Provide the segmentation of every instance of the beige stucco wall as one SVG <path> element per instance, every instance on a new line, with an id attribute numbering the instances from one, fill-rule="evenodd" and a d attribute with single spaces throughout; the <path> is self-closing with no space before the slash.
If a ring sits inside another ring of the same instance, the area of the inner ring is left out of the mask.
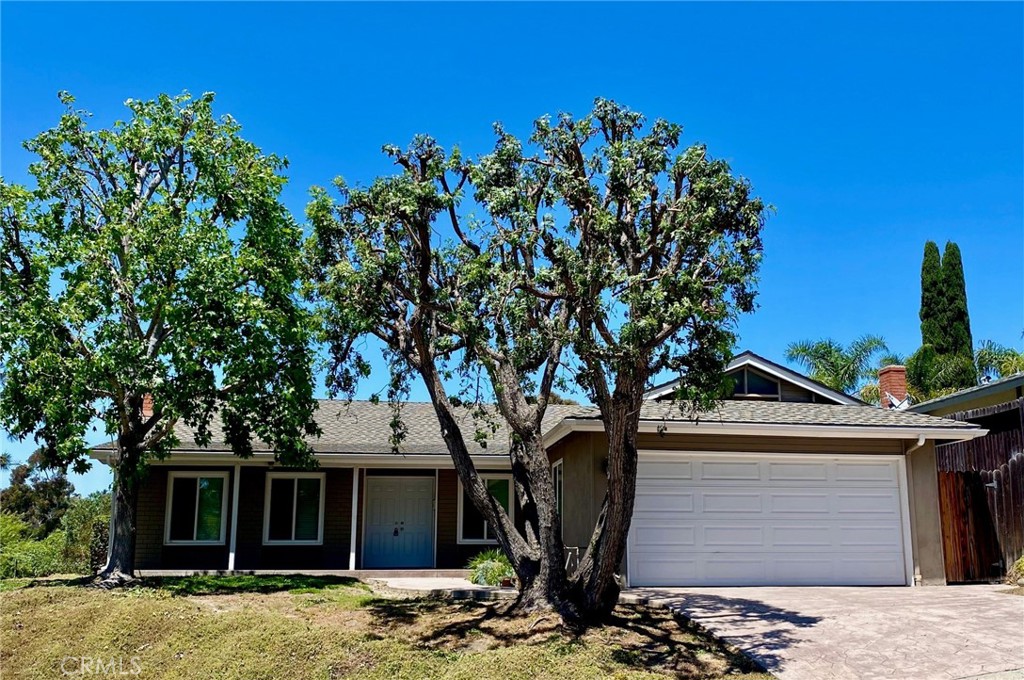
<path id="1" fill-rule="evenodd" d="M 564 479 L 563 537 L 567 546 L 585 546 L 589 540 L 604 496 L 606 481 L 603 466 L 607 450 L 603 433 L 573 433 L 553 446 L 549 453 L 552 462 L 562 459 Z M 641 450 L 661 450 L 754 453 L 790 453 L 902 455 L 915 444 L 916 440 L 696 435 L 674 435 L 640 434 L 637 442 Z M 930 441 L 911 453 L 907 462 L 908 494 L 915 581 L 927 585 L 945 584 L 934 443 Z"/>
<path id="2" fill-rule="evenodd" d="M 928 441 L 922 446 L 913 450 L 914 444 L 908 444 L 907 471 L 915 583 L 922 585 L 946 585 L 938 494 L 938 483 L 934 442 Z"/>

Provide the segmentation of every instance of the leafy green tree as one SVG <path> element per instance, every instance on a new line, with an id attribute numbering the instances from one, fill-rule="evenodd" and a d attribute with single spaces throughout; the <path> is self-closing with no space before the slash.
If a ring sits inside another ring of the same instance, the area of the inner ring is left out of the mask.
<path id="1" fill-rule="evenodd" d="M 977 371 L 972 355 L 954 354 L 940 354 L 930 345 L 925 345 L 907 359 L 907 379 L 911 394 L 919 401 L 930 399 L 952 393 L 976 384 Z"/>
<path id="2" fill-rule="evenodd" d="M 231 117 L 214 117 L 212 94 L 126 101 L 131 117 L 106 129 L 90 130 L 87 113 L 74 109 L 71 95 L 60 94 L 66 109 L 58 124 L 24 145 L 39 158 L 30 167 L 36 186 L 33 190 L 0 182 L 3 253 L 0 286 L 0 421 L 15 437 L 36 437 L 48 467 L 88 469 L 86 436 L 99 426 L 115 441 L 112 550 L 102 575 L 113 582 L 129 579 L 134 566 L 136 510 L 139 486 L 149 460 L 166 456 L 175 443 L 174 426 L 179 420 L 196 429 L 196 444 L 209 443 L 214 416 L 219 416 L 228 442 L 239 455 L 251 454 L 253 437 L 267 442 L 289 464 L 310 460 L 303 435 L 315 433 L 309 316 L 298 298 L 301 232 L 279 200 L 285 163 L 240 137 L 240 127 Z"/>
<path id="3" fill-rule="evenodd" d="M 935 346 L 939 354 L 951 354 L 973 356 L 974 351 L 967 304 L 966 287 L 960 250 L 956 243 L 947 242 L 942 259 L 943 321 L 943 341 Z M 973 380 L 963 387 L 972 386 L 977 381 Z"/>
<path id="4" fill-rule="evenodd" d="M 926 244 L 922 270 L 922 300 L 920 313 L 922 340 L 922 347 L 907 360 L 908 383 L 915 398 L 928 399 L 976 385 L 978 373 L 975 365 L 960 247 L 951 241 L 946 243 L 945 251 L 940 259 L 937 246 L 931 240 Z"/>
<path id="5" fill-rule="evenodd" d="M 25 524 L 30 536 L 37 539 L 44 538 L 58 528 L 64 514 L 71 504 L 75 488 L 60 469 L 47 468 L 43 466 L 45 459 L 44 452 L 40 450 L 33 453 L 26 462 L 13 468 L 10 473 L 9 487 L 0 490 L 0 508 L 19 516 Z"/>
<path id="6" fill-rule="evenodd" d="M 330 389 L 348 393 L 370 371 L 357 339 L 369 335 L 383 344 L 391 377 L 388 399 L 400 404 L 414 376 L 425 383 L 454 463 L 467 493 L 493 529 L 521 584 L 519 606 L 531 609 L 556 608 L 565 614 L 585 617 L 610 611 L 619 595 L 614 577 L 623 557 L 635 491 L 639 408 L 650 378 L 667 368 L 684 376 L 679 394 L 687 405 L 708 407 L 717 395 L 732 344 L 735 316 L 752 309 L 765 206 L 723 161 L 710 159 L 703 145 L 677 151 L 681 127 L 659 120 L 648 126 L 641 115 L 600 98 L 590 115 L 537 120 L 533 135 L 525 144 L 498 125 L 495 151 L 472 162 L 422 136 L 407 149 L 384 147 L 401 171 L 358 189 L 338 180 L 339 201 L 317 188 L 307 213 L 316 231 L 309 248 L 315 288 L 331 350 Z M 555 388 L 569 372 L 600 410 L 606 427 L 608 489 L 598 522 L 578 568 L 567 575 L 549 462 L 540 427 Z M 469 425 L 455 403 L 470 403 L 484 421 L 491 401 L 512 432 L 511 466 L 525 529 L 520 534 L 483 483 L 470 456 L 470 441 L 485 441 L 488 428 Z M 395 442 L 401 438 L 400 410 L 395 425 Z"/>
<path id="7" fill-rule="evenodd" d="M 975 354 L 975 363 L 980 373 L 990 379 L 1003 378 L 1020 373 L 1024 373 L 1024 352 L 988 340 L 981 343 Z"/>
<path id="8" fill-rule="evenodd" d="M 940 254 L 937 244 L 932 241 L 927 241 L 925 245 L 921 271 L 921 302 L 919 315 L 922 340 L 922 344 L 929 344 L 937 347 L 941 345 L 944 334 L 943 328 L 945 299 L 943 294 L 942 269 Z"/>
<path id="9" fill-rule="evenodd" d="M 874 360 L 888 349 L 883 337 L 866 335 L 854 340 L 848 347 L 833 339 L 794 342 L 788 345 L 785 354 L 787 360 L 801 365 L 808 370 L 809 377 L 845 394 L 855 394 L 865 382 L 874 379 L 877 375 L 878 365 Z"/>

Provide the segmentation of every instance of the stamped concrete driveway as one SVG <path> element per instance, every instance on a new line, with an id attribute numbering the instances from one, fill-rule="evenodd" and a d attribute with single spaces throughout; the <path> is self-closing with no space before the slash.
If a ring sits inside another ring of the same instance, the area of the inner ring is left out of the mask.
<path id="1" fill-rule="evenodd" d="M 623 600 L 670 607 L 750 655 L 781 680 L 866 680 L 876 678 L 941 680 L 990 676 L 991 680 L 1024 677 L 1024 597 L 1001 593 L 1005 586 L 912 587 L 908 588 L 770 587 L 693 589 L 655 588 L 631 589 L 623 593 Z"/>

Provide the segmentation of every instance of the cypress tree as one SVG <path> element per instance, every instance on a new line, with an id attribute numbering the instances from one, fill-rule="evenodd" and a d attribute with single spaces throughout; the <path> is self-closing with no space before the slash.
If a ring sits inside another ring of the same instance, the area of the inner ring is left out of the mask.
<path id="1" fill-rule="evenodd" d="M 965 355 L 973 357 L 973 345 L 967 303 L 966 289 L 960 249 L 954 242 L 947 242 L 941 263 L 942 273 L 942 286 L 944 302 L 942 330 L 945 340 L 942 346 L 937 348 L 941 354 Z"/>
<path id="2" fill-rule="evenodd" d="M 920 313 L 922 345 L 930 345 L 942 352 L 941 344 L 943 339 L 943 315 L 944 299 L 942 287 L 942 272 L 939 249 L 934 241 L 929 241 L 925 243 L 921 274 L 921 302 Z"/>

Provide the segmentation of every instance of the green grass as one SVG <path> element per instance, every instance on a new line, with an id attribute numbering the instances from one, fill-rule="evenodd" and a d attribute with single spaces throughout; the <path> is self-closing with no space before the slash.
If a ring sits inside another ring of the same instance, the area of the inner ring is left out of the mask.
<path id="1" fill-rule="evenodd" d="M 147 578 L 140 580 L 140 585 L 165 590 L 175 595 L 187 596 L 244 593 L 268 593 L 284 591 L 293 592 L 316 592 L 327 588 L 348 587 L 367 588 L 357 580 L 352 578 L 331 576 L 278 575 L 274 576 L 234 575 L 200 575 L 198 576 Z"/>
<path id="2" fill-rule="evenodd" d="M 183 679 L 218 678 L 350 678 L 354 680 L 395 680 L 426 678 L 485 680 L 618 678 L 624 680 L 663 678 L 765 678 L 745 658 L 731 654 L 714 641 L 687 631 L 666 614 L 623 609 L 610 621 L 579 636 L 563 630 L 554 619 L 505 615 L 484 604 L 423 599 L 395 600 L 375 596 L 366 585 L 346 579 L 312 579 L 308 577 L 208 577 L 145 580 L 135 587 L 109 591 L 52 581 L 0 581 L 0 663 L 4 678 L 61 678 L 61 663 L 68 657 L 122 659 L 125 669 L 134 661 L 142 671 L 135 677 Z"/>

